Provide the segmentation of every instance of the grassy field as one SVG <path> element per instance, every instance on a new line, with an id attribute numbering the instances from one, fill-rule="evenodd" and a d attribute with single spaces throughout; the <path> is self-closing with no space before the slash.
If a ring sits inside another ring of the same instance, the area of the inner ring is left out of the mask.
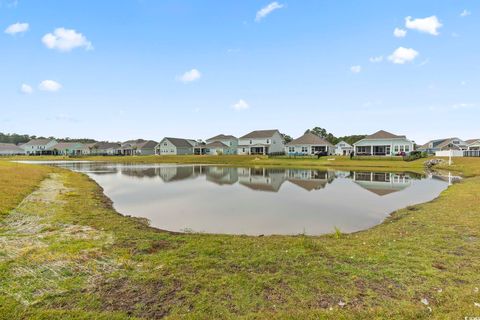
<path id="1" fill-rule="evenodd" d="M 470 177 L 444 191 L 435 201 L 397 211 L 384 223 L 367 231 L 351 234 L 337 233 L 320 237 L 294 236 L 258 237 L 169 233 L 150 228 L 145 221 L 122 216 L 115 212 L 99 186 L 84 175 L 59 169 L 40 168 L 35 166 L 0 163 L 1 176 L 36 176 L 29 184 L 21 179 L 1 179 L 3 210 L 9 210 L 31 191 L 36 190 L 0 221 L 0 318 L 11 319 L 93 319 L 159 318 L 216 319 L 258 319 L 270 318 L 293 319 L 361 319 L 410 318 L 462 319 L 468 316 L 480 316 L 480 159 L 456 159 L 452 168 Z M 393 170 L 420 170 L 424 162 L 352 161 L 344 158 L 337 160 L 340 168 L 365 165 L 361 168 L 387 168 Z M 302 166 L 333 167 L 331 160 L 290 160 L 289 165 Z M 287 159 L 244 159 L 237 162 L 286 166 Z M 136 157 L 146 161 L 154 161 L 153 157 Z M 2 190 L 16 190 L 14 194 Z M 48 178 L 37 184 L 48 173 Z"/>

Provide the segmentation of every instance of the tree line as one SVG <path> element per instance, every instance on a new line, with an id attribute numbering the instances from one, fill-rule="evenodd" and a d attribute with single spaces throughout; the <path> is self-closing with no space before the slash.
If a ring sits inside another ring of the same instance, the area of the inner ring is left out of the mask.
<path id="1" fill-rule="evenodd" d="M 82 138 L 78 139 L 64 138 L 46 137 L 24 134 L 15 134 L 17 133 L 10 134 L 0 133 L 0 143 L 8 143 L 16 145 L 23 144 L 33 139 L 54 139 L 60 142 L 70 142 L 89 143 L 93 143 L 98 142 L 94 139 Z"/>
<path id="2" fill-rule="evenodd" d="M 334 145 L 342 141 L 344 141 L 351 145 L 360 140 L 365 138 L 367 136 L 365 135 L 353 135 L 343 136 L 337 137 L 331 133 L 329 133 L 326 129 L 319 127 L 313 127 L 315 128 L 305 130 L 305 133 L 312 133 L 322 138 L 323 138 Z M 286 143 L 290 142 L 294 139 L 292 137 L 286 134 L 282 134 L 283 137 Z"/>

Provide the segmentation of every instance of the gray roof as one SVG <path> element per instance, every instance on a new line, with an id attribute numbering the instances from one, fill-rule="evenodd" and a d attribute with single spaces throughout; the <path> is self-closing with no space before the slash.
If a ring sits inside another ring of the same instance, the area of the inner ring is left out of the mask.
<path id="1" fill-rule="evenodd" d="M 53 139 L 33 139 L 28 142 L 24 144 L 24 146 L 37 145 L 41 146 L 46 145 L 53 141 L 56 141 Z"/>
<path id="2" fill-rule="evenodd" d="M 468 145 L 470 145 L 477 142 L 480 143 L 480 139 L 469 139 L 465 141 L 467 144 Z"/>
<path id="3" fill-rule="evenodd" d="M 155 147 L 158 143 L 152 140 L 148 140 L 139 139 L 135 140 L 130 140 L 123 143 L 121 144 L 122 148 L 128 148 L 147 149 L 154 149 Z"/>
<path id="4" fill-rule="evenodd" d="M 82 143 L 72 142 L 60 142 L 53 146 L 52 149 L 61 150 L 65 150 L 75 148 L 79 149 L 83 149 L 83 145 Z"/>
<path id="5" fill-rule="evenodd" d="M 454 138 L 450 138 L 438 139 L 432 140 L 423 145 L 418 148 L 421 149 L 429 149 L 431 143 L 433 144 L 433 148 L 439 149 L 450 146 L 451 145 L 453 140 L 458 140 L 463 143 L 458 144 L 461 146 L 465 146 L 469 144 L 467 141 L 466 144 L 463 144 L 464 141 L 456 137 L 452 137 Z"/>
<path id="6" fill-rule="evenodd" d="M 216 140 L 227 140 L 238 139 L 234 136 L 232 135 L 228 135 L 220 134 L 216 136 L 211 138 L 207 139 L 207 141 Z"/>
<path id="7" fill-rule="evenodd" d="M 278 129 L 274 129 L 270 130 L 259 130 L 253 131 L 241 137 L 240 139 L 254 139 L 271 138 L 276 132 L 280 133 Z"/>
<path id="8" fill-rule="evenodd" d="M 333 146 L 332 144 L 323 138 L 320 137 L 310 132 L 306 133 L 302 136 L 298 138 L 293 140 L 287 144 L 287 146 L 300 145 L 320 145 Z"/>
<path id="9" fill-rule="evenodd" d="M 2 143 L 0 143 L 0 151 L 10 151 L 19 152 L 23 153 L 24 151 L 23 149 L 18 146 L 14 144 Z"/>
<path id="10" fill-rule="evenodd" d="M 218 141 L 214 141 L 214 142 L 206 144 L 204 147 L 209 148 L 230 148 L 225 144 L 223 143 Z"/>
<path id="11" fill-rule="evenodd" d="M 192 141 L 193 143 L 194 141 L 195 140 L 189 139 L 188 139 L 167 137 L 163 139 L 162 140 L 162 141 L 166 139 L 172 143 L 175 147 L 180 148 L 189 148 L 193 147 Z"/>
<path id="12" fill-rule="evenodd" d="M 120 148 L 120 144 L 119 143 L 103 142 L 98 142 L 94 144 L 93 147 L 95 149 L 101 150 L 112 149 Z"/>

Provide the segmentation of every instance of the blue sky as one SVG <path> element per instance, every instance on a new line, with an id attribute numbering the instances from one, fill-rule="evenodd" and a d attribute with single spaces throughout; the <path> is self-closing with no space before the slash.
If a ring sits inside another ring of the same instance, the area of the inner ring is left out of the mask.
<path id="1" fill-rule="evenodd" d="M 219 133 L 242 135 L 251 130 L 276 128 L 296 138 L 308 128 L 320 126 L 337 135 L 369 133 L 382 129 L 407 136 L 419 143 L 438 137 L 457 136 L 465 139 L 480 138 L 479 120 L 480 116 L 480 40 L 480 2 L 471 0 L 427 1 L 240 1 L 122 0 L 118 1 L 0 0 L 0 131 L 63 137 L 90 137 L 98 139 L 121 140 L 140 138 L 159 140 L 166 135 L 205 139 Z"/>

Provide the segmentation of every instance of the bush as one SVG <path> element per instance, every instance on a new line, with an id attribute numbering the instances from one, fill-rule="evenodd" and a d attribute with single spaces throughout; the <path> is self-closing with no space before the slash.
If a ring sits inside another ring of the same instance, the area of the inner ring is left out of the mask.
<path id="1" fill-rule="evenodd" d="M 408 155 L 404 156 L 403 159 L 405 161 L 413 161 L 418 159 L 425 158 L 428 156 L 427 153 L 418 151 L 413 151 Z"/>

